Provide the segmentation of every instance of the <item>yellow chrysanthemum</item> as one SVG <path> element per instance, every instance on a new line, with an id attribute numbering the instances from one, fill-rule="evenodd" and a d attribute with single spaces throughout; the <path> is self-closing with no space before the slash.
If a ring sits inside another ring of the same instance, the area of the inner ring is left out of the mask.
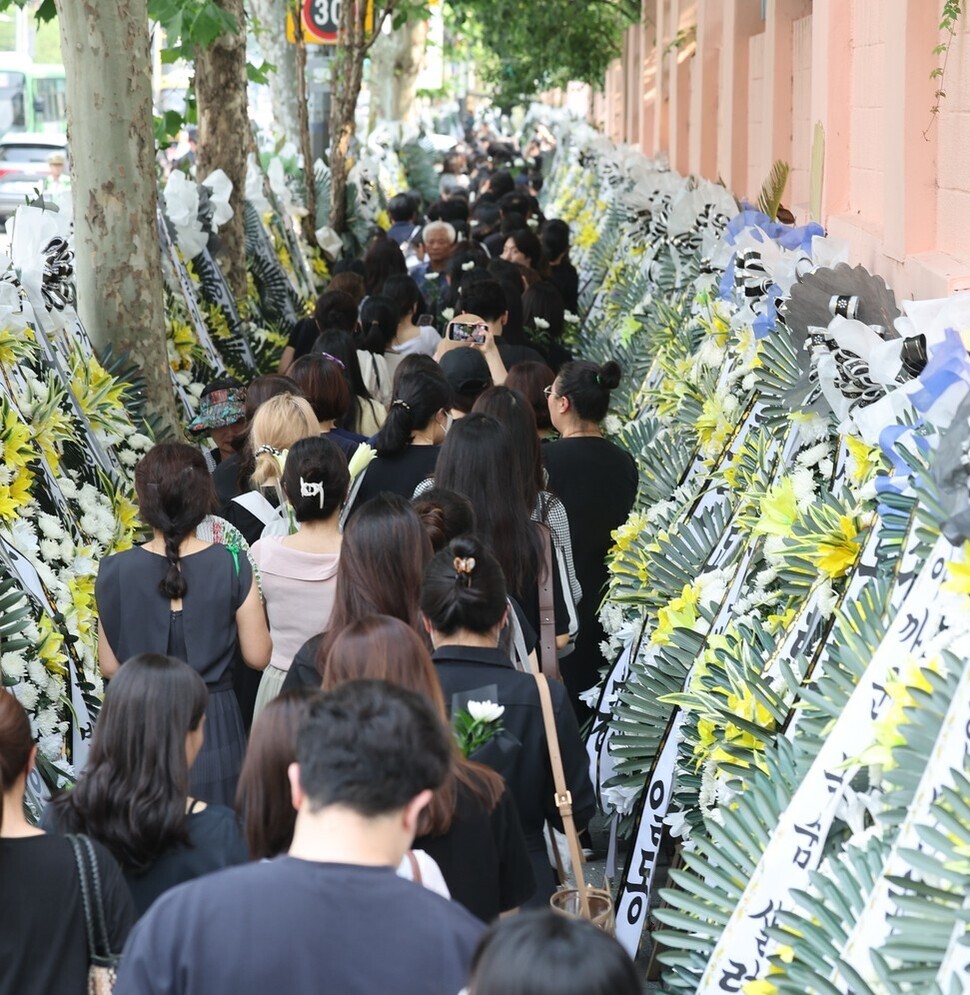
<path id="1" fill-rule="evenodd" d="M 59 630 L 55 629 L 52 619 L 46 615 L 42 615 L 38 623 L 40 638 L 37 648 L 37 655 L 48 670 L 61 675 L 66 675 L 68 671 L 67 658 L 63 651 L 64 636 Z"/>

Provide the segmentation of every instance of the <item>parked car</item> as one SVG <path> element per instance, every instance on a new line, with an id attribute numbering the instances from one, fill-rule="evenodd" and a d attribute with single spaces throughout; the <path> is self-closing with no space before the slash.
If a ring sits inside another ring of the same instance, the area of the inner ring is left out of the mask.
<path id="1" fill-rule="evenodd" d="M 65 135 L 46 133 L 7 133 L 0 141 L 0 222 L 14 214 L 17 208 L 36 199 L 50 173 L 49 157 L 54 153 L 60 153 L 67 159 L 67 144 Z"/>

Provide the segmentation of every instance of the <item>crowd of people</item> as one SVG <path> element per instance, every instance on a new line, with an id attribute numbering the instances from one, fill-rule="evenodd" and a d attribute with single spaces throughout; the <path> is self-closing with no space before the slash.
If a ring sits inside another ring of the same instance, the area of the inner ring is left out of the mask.
<path id="1" fill-rule="evenodd" d="M 373 237 L 362 259 L 343 265 L 289 340 L 278 371 L 245 385 L 227 377 L 208 384 L 185 441 L 155 444 L 136 468 L 135 487 L 147 541 L 102 560 L 96 585 L 100 665 L 108 684 L 87 760 L 75 786 L 51 799 L 37 827 L 23 815 L 24 785 L 36 757 L 27 716 L 12 695 L 0 692 L 0 992 L 86 992 L 89 958 L 77 841 L 86 840 L 103 910 L 103 945 L 120 959 L 116 993 L 309 991 L 448 993 L 638 992 L 637 972 L 615 942 L 590 926 L 548 911 L 557 882 L 547 827 L 561 828 L 536 673 L 551 674 L 555 730 L 577 826 L 586 827 L 596 807 L 581 730 L 603 664 L 597 611 L 607 579 L 605 555 L 636 498 L 637 476 L 632 458 L 603 436 L 600 426 L 623 371 L 570 357 L 564 334 L 565 313 L 578 310 L 579 280 L 569 260 L 569 225 L 541 215 L 532 178 L 503 169 L 475 169 L 454 157 L 446 161 L 440 201 L 423 208 L 416 195 L 401 193 L 388 204 L 393 227 Z M 463 750 L 453 730 L 483 704 L 493 705 L 484 735 Z"/>

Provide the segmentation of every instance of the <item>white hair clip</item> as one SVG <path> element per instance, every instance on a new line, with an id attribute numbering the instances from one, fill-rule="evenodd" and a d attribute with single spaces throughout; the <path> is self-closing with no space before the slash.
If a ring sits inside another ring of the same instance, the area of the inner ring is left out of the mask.
<path id="1" fill-rule="evenodd" d="M 323 482 L 306 481 L 301 475 L 300 480 L 301 497 L 309 497 L 318 496 L 320 510 L 323 509 L 325 501 L 325 490 Z"/>

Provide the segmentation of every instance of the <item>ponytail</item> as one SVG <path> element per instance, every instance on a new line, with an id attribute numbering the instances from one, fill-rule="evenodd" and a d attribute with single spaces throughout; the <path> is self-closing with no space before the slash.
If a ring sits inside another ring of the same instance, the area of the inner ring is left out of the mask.
<path id="1" fill-rule="evenodd" d="M 384 423 L 375 438 L 375 445 L 379 458 L 403 452 L 410 444 L 413 433 L 426 427 L 438 411 L 450 408 L 452 400 L 452 390 L 442 373 L 421 370 L 400 376 L 395 395 Z"/>

